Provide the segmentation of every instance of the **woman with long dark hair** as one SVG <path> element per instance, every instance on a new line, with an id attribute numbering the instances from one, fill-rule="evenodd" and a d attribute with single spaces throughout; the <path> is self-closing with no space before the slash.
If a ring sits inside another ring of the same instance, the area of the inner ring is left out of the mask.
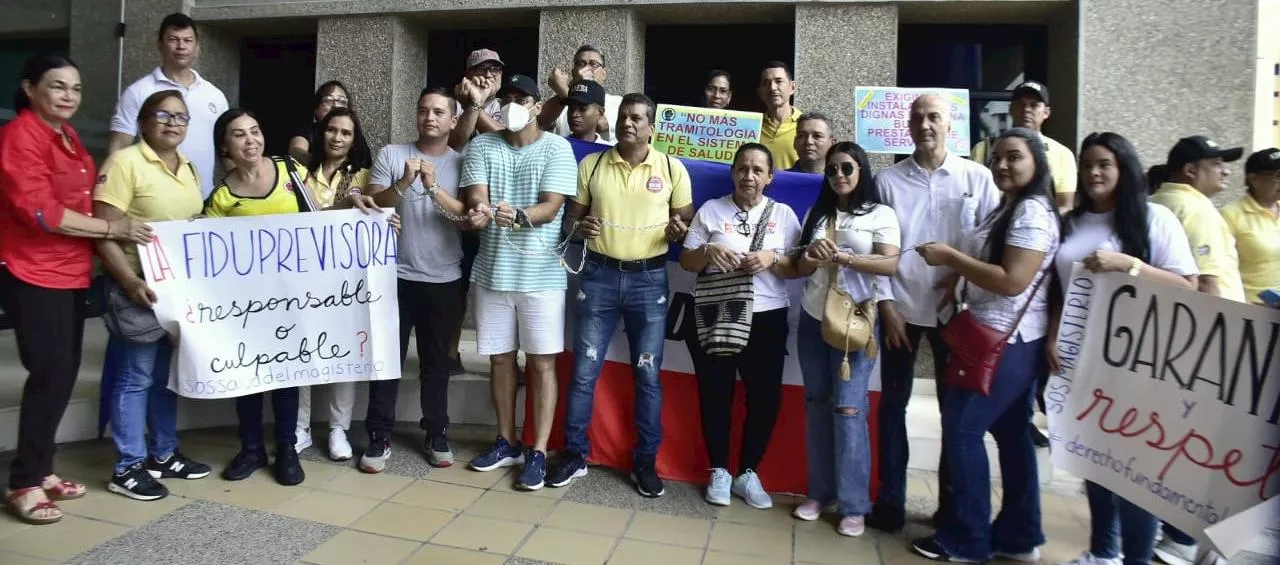
<path id="1" fill-rule="evenodd" d="M 80 366 L 85 312 L 85 291 L 90 284 L 94 238 L 144 243 L 150 240 L 151 228 L 130 218 L 109 220 L 92 217 L 92 191 L 96 176 L 95 164 L 70 122 L 83 99 L 79 68 L 65 56 L 41 53 L 25 62 L 14 104 L 18 117 L 0 128 L 0 304 L 12 322 L 21 362 L 29 374 L 23 387 L 16 452 L 11 467 L 4 506 L 22 521 L 33 524 L 57 523 L 64 515 L 55 502 L 84 496 L 87 487 L 53 475 L 56 432 L 70 398 Z"/>
<path id="2" fill-rule="evenodd" d="M 1064 239 L 1054 262 L 1061 287 L 1069 286 L 1073 263 L 1080 262 L 1092 272 L 1121 272 L 1194 291 L 1198 270 L 1185 234 L 1178 220 L 1168 208 L 1147 202 L 1147 182 L 1135 147 L 1118 133 L 1091 133 L 1081 144 L 1079 169 L 1080 179 L 1076 205 L 1064 220 Z M 1094 482 L 1085 481 L 1086 493 L 1091 515 L 1090 548 L 1067 565 L 1144 565 L 1151 562 L 1158 521 L 1152 514 Z M 1046 348 L 1050 368 L 1054 373 L 1060 370 L 1057 354 L 1057 319 L 1064 296 L 1057 293 Z"/>
<path id="3" fill-rule="evenodd" d="M 1043 542 L 1035 448 L 1026 423 L 1031 419 L 1037 378 L 1047 370 L 1044 350 L 1049 323 L 1048 300 L 1053 257 L 1059 244 L 1060 224 L 1044 143 L 1036 131 L 1015 127 L 997 138 L 990 166 L 998 189 L 1003 193 L 1001 206 L 964 238 L 961 251 L 939 243 L 926 243 L 916 248 L 928 264 L 948 267 L 965 280 L 961 293 L 975 321 L 996 331 L 1009 333 L 988 394 L 957 386 L 950 386 L 942 407 L 943 453 L 950 473 L 953 502 L 934 535 L 914 541 L 913 550 L 927 558 L 943 561 L 981 562 L 997 556 L 1023 561 L 1036 561 Z M 1001 511 L 992 524 L 989 462 L 983 441 L 989 431 L 999 448 L 1003 491 Z"/>
<path id="4" fill-rule="evenodd" d="M 295 131 L 290 139 L 288 152 L 297 162 L 306 163 L 310 155 L 312 145 L 320 143 L 320 137 L 323 132 L 318 123 L 331 111 L 336 108 L 348 108 L 352 106 L 349 91 L 343 82 L 335 80 L 330 80 L 319 86 L 315 92 L 312 107 L 312 119 Z"/>
<path id="5" fill-rule="evenodd" d="M 869 511 L 870 445 L 868 425 L 868 389 L 878 338 L 878 325 L 872 328 L 872 342 L 858 351 L 836 348 L 824 340 L 822 330 L 825 308 L 832 283 L 857 304 L 866 304 L 865 311 L 874 314 L 878 278 L 896 273 L 900 240 L 899 223 L 893 209 L 878 203 L 874 179 L 865 151 L 854 142 L 839 142 L 827 152 L 824 179 L 817 199 L 804 221 L 799 245 L 806 247 L 792 258 L 797 262 L 797 275 L 806 277 L 797 335 L 797 352 L 805 388 L 807 432 L 808 499 L 797 507 L 792 515 L 807 522 L 818 519 L 825 508 L 835 502 L 842 517 L 836 530 L 842 535 L 857 536 L 864 532 L 864 517 Z"/>

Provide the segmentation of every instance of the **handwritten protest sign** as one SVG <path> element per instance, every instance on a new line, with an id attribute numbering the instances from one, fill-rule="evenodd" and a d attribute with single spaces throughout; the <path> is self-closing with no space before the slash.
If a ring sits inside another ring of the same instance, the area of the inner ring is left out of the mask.
<path id="1" fill-rule="evenodd" d="M 744 143 L 759 141 L 763 114 L 725 110 L 661 104 L 656 108 L 657 120 L 653 145 L 659 152 L 673 157 L 731 163 L 738 146 Z"/>
<path id="2" fill-rule="evenodd" d="M 387 222 L 390 213 L 366 215 L 354 210 L 152 223 L 156 238 L 139 252 L 146 279 L 157 295 L 156 316 L 167 330 L 180 338 L 170 385 L 179 395 L 196 398 L 225 398 L 289 387 L 349 381 L 396 379 L 400 377 L 398 304 L 396 290 L 397 238 Z"/>
<path id="3" fill-rule="evenodd" d="M 947 139 L 947 148 L 951 153 L 966 156 L 970 153 L 970 112 L 969 91 L 962 89 L 874 87 L 855 87 L 855 141 L 869 153 L 911 154 L 914 150 L 914 143 L 911 138 L 908 125 L 911 105 L 917 97 L 926 94 L 937 94 L 950 104 L 951 131 Z"/>
<path id="4" fill-rule="evenodd" d="M 1280 311 L 1242 304 L 1117 273 L 1090 274 L 1077 265 L 1069 281 L 1064 281 L 1064 305 L 1057 350 L 1064 372 L 1051 378 L 1045 391 L 1054 465 L 1099 484 L 1203 541 L 1210 541 L 1205 529 L 1276 495 L 1280 483 Z"/>

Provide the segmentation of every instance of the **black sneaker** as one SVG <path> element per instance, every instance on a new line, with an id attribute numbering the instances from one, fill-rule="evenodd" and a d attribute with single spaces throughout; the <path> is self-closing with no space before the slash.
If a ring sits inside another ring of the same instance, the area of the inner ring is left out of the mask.
<path id="1" fill-rule="evenodd" d="M 382 472 L 385 468 L 391 452 L 391 443 L 389 435 L 383 432 L 373 432 L 370 436 L 369 444 L 364 453 L 361 457 L 358 466 L 359 470 L 365 473 L 375 474 Z"/>
<path id="2" fill-rule="evenodd" d="M 1029 424 L 1032 439 L 1035 446 L 1039 448 L 1048 448 L 1050 445 L 1050 441 L 1042 431 L 1038 427 L 1033 424 Z"/>
<path id="3" fill-rule="evenodd" d="M 424 443 L 426 459 L 429 465 L 438 468 L 442 468 L 451 467 L 454 463 L 455 459 L 445 434 L 441 433 L 436 435 L 428 435 Z"/>
<path id="4" fill-rule="evenodd" d="M 569 450 L 558 455 L 548 466 L 546 481 L 547 485 L 553 487 L 562 487 L 567 485 L 574 479 L 584 477 L 588 474 L 586 461 L 578 452 Z"/>
<path id="5" fill-rule="evenodd" d="M 652 458 L 638 458 L 633 463 L 633 477 L 638 493 L 642 496 L 649 498 L 657 498 L 663 495 L 665 491 L 663 482 L 656 472 L 655 460 Z"/>
<path id="6" fill-rule="evenodd" d="M 150 473 L 145 469 L 143 463 L 139 462 L 129 468 L 122 474 L 114 474 L 108 484 L 108 490 L 132 499 L 142 501 L 151 501 L 160 499 L 168 496 L 169 492 L 165 486 L 154 479 Z"/>
<path id="7" fill-rule="evenodd" d="M 449 365 L 447 372 L 449 377 L 459 376 L 465 374 L 466 371 L 459 357 L 449 359 Z"/>
<path id="8" fill-rule="evenodd" d="M 221 474 L 222 478 L 229 481 L 238 481 L 247 478 L 259 469 L 267 466 L 269 461 L 265 450 L 259 449 L 251 450 L 241 449 Z"/>
<path id="9" fill-rule="evenodd" d="M 865 524 L 874 529 L 890 533 L 900 531 L 905 525 L 905 510 L 900 507 L 893 507 L 877 504 L 873 506 L 872 513 L 866 516 Z"/>
<path id="10" fill-rule="evenodd" d="M 273 473 L 277 482 L 282 485 L 287 486 L 292 486 L 297 485 L 303 482 L 305 478 L 305 474 L 301 465 L 296 451 L 293 446 L 285 446 L 280 448 L 277 453 L 274 465 Z"/>
<path id="11" fill-rule="evenodd" d="M 912 544 L 912 549 L 920 555 L 935 561 L 959 563 L 979 563 L 978 560 L 964 558 L 952 555 L 935 540 L 932 536 L 915 540 Z"/>
<path id="12" fill-rule="evenodd" d="M 147 458 L 145 465 L 148 472 L 153 478 L 177 478 L 190 480 L 201 479 L 208 476 L 211 472 L 211 467 L 206 464 L 192 460 L 176 450 L 167 459 L 162 461 L 151 457 Z"/>

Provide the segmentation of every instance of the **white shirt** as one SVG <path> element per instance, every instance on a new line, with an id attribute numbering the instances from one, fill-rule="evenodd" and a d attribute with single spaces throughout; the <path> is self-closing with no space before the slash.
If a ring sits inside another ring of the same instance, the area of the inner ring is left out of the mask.
<path id="1" fill-rule="evenodd" d="M 874 243 L 900 246 L 900 232 L 897 218 L 892 209 L 887 206 L 877 204 L 868 212 L 857 216 L 843 211 L 837 211 L 835 243 L 841 250 L 863 255 L 871 253 Z M 835 267 L 820 267 L 805 280 L 802 302 L 803 310 L 813 318 L 821 320 L 824 313 L 831 272 Z M 839 270 L 839 288 L 848 293 L 859 304 L 869 299 L 875 294 L 885 294 L 879 291 L 879 285 L 887 283 L 883 277 L 859 272 L 842 266 Z M 827 238 L 827 217 L 817 220 L 812 237 L 814 241 Z M 809 220 L 806 214 L 805 224 Z"/>
<path id="2" fill-rule="evenodd" d="M 1021 293 L 1011 297 L 988 291 L 973 283 L 962 284 L 965 299 L 975 318 L 986 326 L 1002 331 L 1009 331 L 1022 308 L 1030 302 L 1016 329 L 1009 338 L 1009 343 L 1014 343 L 1019 335 L 1025 343 L 1043 338 L 1047 333 L 1049 319 L 1048 300 L 1050 281 L 1044 279 L 1050 275 L 1060 238 L 1060 226 L 1052 210 L 1057 205 L 1043 198 L 1031 198 L 1020 203 L 1010 218 L 1005 241 L 1007 253 L 1011 247 L 1046 253 L 1032 279 Z M 985 219 L 979 227 L 965 236 L 962 252 L 986 262 L 990 233 L 1000 214 L 996 213 Z"/>
<path id="3" fill-rule="evenodd" d="M 764 198 L 755 206 L 749 210 L 746 223 L 753 231 L 752 235 L 743 235 L 737 232 L 735 215 L 740 211 L 731 194 L 705 202 L 691 221 L 684 245 L 685 249 L 696 249 L 706 243 L 721 244 L 740 255 L 747 253 L 753 238 L 755 227 L 759 223 L 768 199 Z M 766 232 L 761 250 L 787 250 L 796 245 L 800 236 L 800 225 L 794 212 L 789 206 L 775 201 L 771 216 L 766 225 Z M 769 268 L 753 276 L 753 287 L 754 293 L 753 312 L 761 312 L 789 307 L 789 298 L 784 280 Z M 710 263 L 707 267 L 707 272 L 718 272 Z"/>
<path id="4" fill-rule="evenodd" d="M 876 183 L 880 201 L 893 209 L 899 222 L 902 248 L 907 249 L 929 242 L 941 242 L 958 248 L 963 234 L 971 230 L 999 205 L 999 192 L 988 169 L 977 163 L 949 153 L 941 166 L 930 175 L 911 156 L 880 172 Z M 925 327 L 936 327 L 938 323 L 937 306 L 944 292 L 934 286 L 948 274 L 949 269 L 928 266 L 917 252 L 903 254 L 899 260 L 897 275 L 891 279 L 892 297 L 898 310 L 909 324 Z"/>
<path id="5" fill-rule="evenodd" d="M 621 96 L 606 93 L 605 97 L 604 116 L 607 120 L 609 126 L 607 134 L 602 135 L 603 139 L 596 142 L 611 144 L 616 143 L 616 123 L 618 119 L 618 113 L 622 100 Z M 568 137 L 572 135 L 568 121 L 568 108 L 565 107 L 555 123 L 553 131 L 554 133 L 563 137 Z"/>
<path id="6" fill-rule="evenodd" d="M 1123 253 L 1121 240 L 1115 230 L 1114 212 L 1098 213 L 1087 212 L 1075 217 L 1069 218 L 1070 232 L 1062 243 L 1054 260 L 1060 281 L 1069 281 L 1073 265 L 1099 249 Z M 1199 271 L 1182 225 L 1168 208 L 1161 205 L 1147 203 L 1148 214 L 1149 264 L 1160 269 L 1184 276 L 1198 275 Z"/>
<path id="7" fill-rule="evenodd" d="M 181 92 L 191 118 L 184 141 L 178 148 L 195 166 L 200 179 L 203 195 L 207 198 L 212 191 L 216 159 L 213 138 L 214 125 L 218 117 L 228 109 L 229 105 L 225 96 L 217 87 L 205 80 L 193 69 L 194 82 L 187 88 L 167 78 L 158 66 L 154 71 L 131 84 L 121 95 L 110 123 L 110 131 L 132 136 L 137 136 L 138 116 L 143 102 L 155 92 L 172 89 Z"/>

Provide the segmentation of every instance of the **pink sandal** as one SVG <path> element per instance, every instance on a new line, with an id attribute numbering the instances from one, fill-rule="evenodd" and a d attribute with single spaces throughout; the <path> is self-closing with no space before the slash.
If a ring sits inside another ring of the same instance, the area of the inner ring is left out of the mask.
<path id="1" fill-rule="evenodd" d="M 29 524 L 42 525 L 58 522 L 63 518 L 63 514 L 54 501 L 48 499 L 41 486 L 20 489 L 10 492 L 6 498 L 6 508 L 20 520 Z M 38 500 L 28 508 L 20 506 L 24 500 L 33 495 Z M 45 511 L 52 511 L 42 516 Z"/>
<path id="2" fill-rule="evenodd" d="M 41 486 L 51 499 L 57 501 L 63 501 L 75 499 L 82 497 L 87 493 L 87 488 L 85 485 L 62 479 L 55 475 L 51 474 L 44 478 Z"/>

